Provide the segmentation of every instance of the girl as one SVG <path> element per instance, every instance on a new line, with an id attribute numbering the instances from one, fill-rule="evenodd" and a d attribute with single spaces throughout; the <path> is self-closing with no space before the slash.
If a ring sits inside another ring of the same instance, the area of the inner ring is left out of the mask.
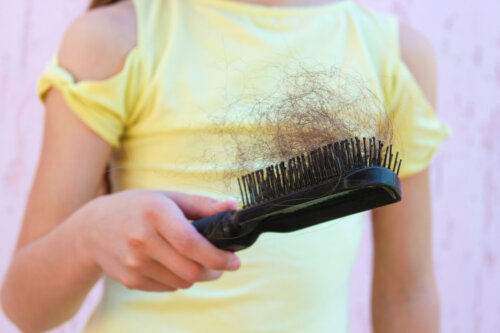
<path id="1" fill-rule="evenodd" d="M 385 104 L 397 133 L 397 146 L 403 153 L 402 180 L 403 202 L 377 209 L 372 214 L 375 251 L 372 302 L 374 332 L 438 332 L 438 304 L 431 255 L 431 219 L 428 166 L 433 153 L 448 134 L 448 128 L 437 120 L 429 103 L 435 100 L 435 73 L 433 52 L 424 38 L 408 26 L 398 26 L 394 18 L 371 11 L 350 1 L 174 0 L 94 1 L 88 11 L 71 24 L 56 56 L 39 81 L 39 94 L 46 106 L 46 120 L 41 157 L 29 199 L 18 244 L 2 290 L 2 304 L 6 313 L 21 330 L 34 333 L 52 328 L 73 317 L 92 286 L 104 275 L 106 284 L 103 298 L 85 330 L 91 332 L 347 332 L 349 275 L 361 235 L 363 214 L 343 218 L 342 223 L 328 223 L 289 234 L 264 234 L 253 247 L 235 254 L 215 249 L 188 222 L 238 205 L 227 198 L 235 197 L 236 190 L 222 187 L 215 176 L 218 168 L 232 168 L 223 150 L 229 144 L 219 133 L 220 127 L 240 128 L 237 122 L 216 123 L 212 121 L 232 98 L 241 98 L 242 109 L 252 110 L 254 92 L 270 91 L 284 68 L 334 67 L 359 73 L 368 88 Z M 243 128 L 250 139 L 262 130 L 250 121 Z M 207 151 L 217 158 L 211 161 L 200 158 Z M 110 160 L 110 189 L 105 167 Z"/>

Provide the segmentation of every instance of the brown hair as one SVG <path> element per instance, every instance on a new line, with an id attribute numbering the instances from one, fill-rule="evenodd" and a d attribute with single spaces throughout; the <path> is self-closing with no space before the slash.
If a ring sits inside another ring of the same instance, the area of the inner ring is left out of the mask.
<path id="1" fill-rule="evenodd" d="M 280 66 L 275 85 L 261 91 L 248 88 L 240 98 L 236 96 L 234 100 L 229 102 L 222 117 L 213 118 L 215 133 L 228 142 L 225 146 L 227 156 L 234 156 L 234 166 L 221 174 L 227 185 L 237 177 L 241 176 L 241 170 L 250 171 L 287 160 L 292 157 L 322 147 L 327 144 L 352 138 L 356 136 L 369 138 L 374 137 L 387 145 L 394 143 L 392 120 L 383 103 L 370 89 L 365 78 L 356 73 L 335 67 L 317 66 L 311 69 L 298 64 L 291 67 Z M 204 157 L 217 164 L 217 156 L 207 152 Z M 260 129 L 252 132 L 252 127 Z"/>
<path id="2" fill-rule="evenodd" d="M 89 6 L 89 9 L 93 9 L 94 8 L 111 4 L 116 3 L 123 0 L 92 0 Z"/>

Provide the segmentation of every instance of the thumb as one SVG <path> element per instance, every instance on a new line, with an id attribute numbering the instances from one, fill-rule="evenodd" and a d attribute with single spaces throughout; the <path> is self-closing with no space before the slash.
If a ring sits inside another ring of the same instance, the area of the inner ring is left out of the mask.
<path id="1" fill-rule="evenodd" d="M 234 200 L 221 201 L 205 196 L 169 191 L 161 192 L 177 204 L 177 205 L 188 219 L 198 219 L 218 213 L 230 209 L 238 209 L 237 204 Z"/>

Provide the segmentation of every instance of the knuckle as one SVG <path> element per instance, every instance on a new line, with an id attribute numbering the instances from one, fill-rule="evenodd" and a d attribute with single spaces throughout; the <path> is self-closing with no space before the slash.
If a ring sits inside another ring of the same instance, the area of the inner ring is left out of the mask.
<path id="1" fill-rule="evenodd" d="M 123 261 L 126 268 L 134 270 L 140 269 L 143 265 L 143 264 L 140 258 L 137 256 L 133 254 L 129 254 L 125 256 Z"/>
<path id="2" fill-rule="evenodd" d="M 132 235 L 128 237 L 127 242 L 128 246 L 133 249 L 140 250 L 144 250 L 146 247 L 147 249 L 147 243 L 146 238 L 140 235 Z"/>
<path id="3" fill-rule="evenodd" d="M 129 230 L 124 230 L 124 237 L 129 250 L 134 251 L 143 251 L 147 249 L 150 240 L 152 235 L 150 227 L 148 225 L 144 225 L 139 223 Z"/>
<path id="4" fill-rule="evenodd" d="M 159 218 L 161 212 L 164 206 L 164 200 L 157 195 L 150 195 L 145 199 L 141 206 L 141 210 L 142 216 L 146 221 L 154 221 Z"/>

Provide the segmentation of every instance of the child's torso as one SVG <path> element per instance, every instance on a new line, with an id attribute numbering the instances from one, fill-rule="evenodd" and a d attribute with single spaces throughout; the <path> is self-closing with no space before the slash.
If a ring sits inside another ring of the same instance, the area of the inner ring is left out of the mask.
<path id="1" fill-rule="evenodd" d="M 142 80 L 120 148 L 114 153 L 111 172 L 114 192 L 131 188 L 164 189 L 205 194 L 221 198 L 239 198 L 238 189 L 228 176 L 242 171 L 242 160 L 247 172 L 261 165 L 255 152 L 242 150 L 277 128 L 271 119 L 262 119 L 263 110 L 274 105 L 272 100 L 288 89 L 282 85 L 291 82 L 288 78 L 306 73 L 338 73 L 356 76 L 383 102 L 384 93 L 381 78 L 384 74 L 383 39 L 388 39 L 379 32 L 394 28 L 392 19 L 372 13 L 350 2 L 343 2 L 300 10 L 296 8 L 272 8 L 223 0 L 135 0 L 138 32 L 138 45 L 133 56 L 138 57 Z M 265 234 L 249 249 L 239 252 L 243 267 L 238 272 L 226 273 L 220 280 L 195 284 L 192 288 L 172 293 L 148 293 L 128 290 L 107 278 L 104 298 L 86 329 L 90 332 L 207 332 L 347 332 L 348 314 L 349 276 L 361 236 L 364 214 L 359 214 L 288 234 Z"/>

